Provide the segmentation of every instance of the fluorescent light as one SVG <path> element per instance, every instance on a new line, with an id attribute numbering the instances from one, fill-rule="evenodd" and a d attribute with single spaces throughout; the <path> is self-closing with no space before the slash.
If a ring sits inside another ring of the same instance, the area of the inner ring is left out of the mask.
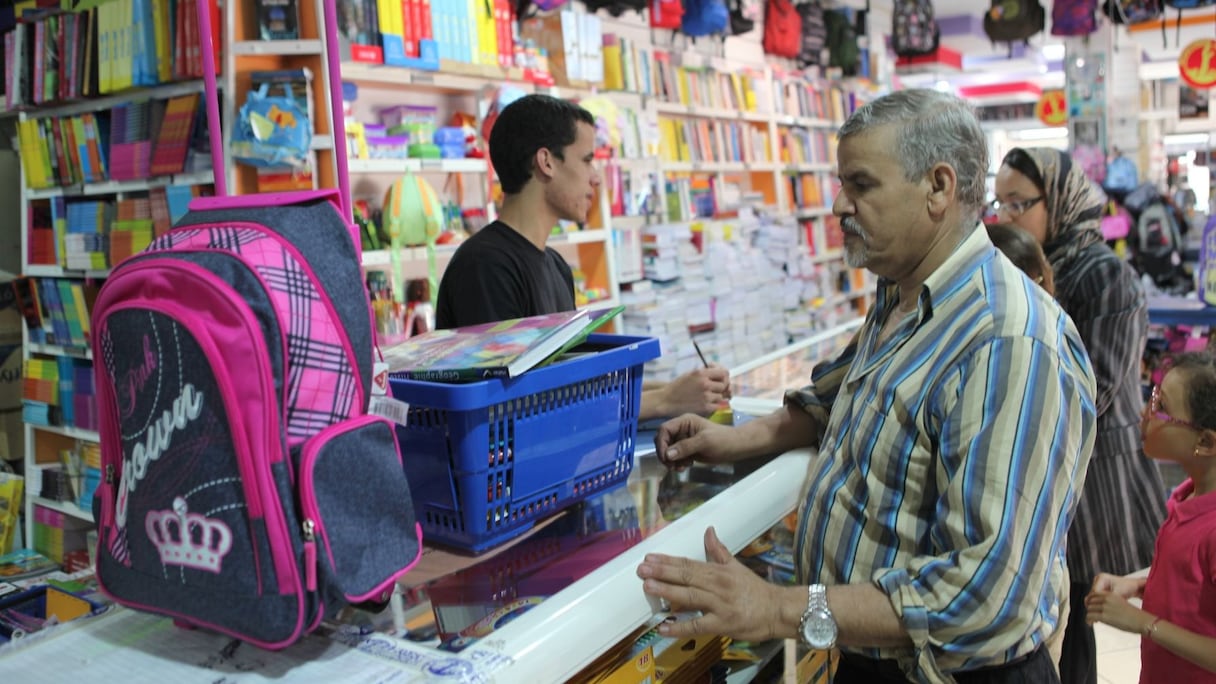
<path id="1" fill-rule="evenodd" d="M 1190 133 L 1188 134 L 1172 134 L 1163 136 L 1163 143 L 1168 146 L 1172 145 L 1177 146 L 1207 144 L 1209 141 L 1209 133 Z"/>
<path id="2" fill-rule="evenodd" d="M 1009 134 L 1010 139 L 1025 141 L 1035 141 L 1059 138 L 1066 138 L 1069 130 L 1065 127 L 1052 127 L 1050 128 L 1040 128 L 1010 131 Z"/>
<path id="3" fill-rule="evenodd" d="M 1040 53 L 1048 60 L 1060 60 L 1064 58 L 1065 54 L 1065 46 L 1061 43 L 1043 45 L 1040 49 Z"/>

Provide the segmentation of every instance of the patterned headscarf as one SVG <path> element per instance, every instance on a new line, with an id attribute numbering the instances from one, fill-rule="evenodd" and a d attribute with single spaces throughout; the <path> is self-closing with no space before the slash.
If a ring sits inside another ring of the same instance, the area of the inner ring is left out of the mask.
<path id="1" fill-rule="evenodd" d="M 1033 161 L 1044 183 L 1044 201 L 1047 212 L 1047 234 L 1043 249 L 1053 269 L 1058 270 L 1087 246 L 1104 240 L 1100 227 L 1101 215 L 1106 199 L 1104 194 L 1084 173 L 1080 165 L 1075 165 L 1069 154 L 1050 148 L 1022 148 Z"/>

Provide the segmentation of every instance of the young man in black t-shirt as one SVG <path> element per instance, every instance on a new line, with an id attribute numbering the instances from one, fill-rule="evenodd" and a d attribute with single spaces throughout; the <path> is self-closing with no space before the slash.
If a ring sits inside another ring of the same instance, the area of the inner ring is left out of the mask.
<path id="1" fill-rule="evenodd" d="M 527 95 L 503 108 L 491 132 L 490 157 L 505 195 L 498 220 L 479 230 L 459 247 L 445 270 L 440 286 L 436 315 L 438 328 L 451 328 L 575 309 L 572 271 L 560 254 L 545 243 L 559 219 L 585 223 L 602 179 L 595 162 L 595 120 L 588 111 L 572 103 L 545 95 Z M 688 373 L 669 383 L 644 388 L 640 419 L 677 415 L 688 412 L 708 414 L 729 394 L 729 373 L 718 366 Z"/>

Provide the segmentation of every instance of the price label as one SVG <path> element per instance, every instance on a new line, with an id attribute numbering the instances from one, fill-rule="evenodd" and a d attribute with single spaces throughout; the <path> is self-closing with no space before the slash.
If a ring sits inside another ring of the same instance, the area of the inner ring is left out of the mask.
<path id="1" fill-rule="evenodd" d="M 372 396 L 369 405 L 369 413 L 373 415 L 377 415 L 402 425 L 407 425 L 408 419 L 409 404 L 387 396 Z"/>
<path id="2" fill-rule="evenodd" d="M 434 84 L 434 78 L 431 74 L 421 73 L 412 73 L 410 77 L 411 83 L 420 84 Z"/>

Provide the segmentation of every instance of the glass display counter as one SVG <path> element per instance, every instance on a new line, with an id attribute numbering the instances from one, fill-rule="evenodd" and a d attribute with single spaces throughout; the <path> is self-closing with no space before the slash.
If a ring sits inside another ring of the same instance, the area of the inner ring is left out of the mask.
<path id="1" fill-rule="evenodd" d="M 645 595 L 635 569 L 648 552 L 704 559 L 703 534 L 712 525 L 723 543 L 735 553 L 764 533 L 795 508 L 813 451 L 803 450 L 726 466 L 699 465 L 680 471 L 668 470 L 654 456 L 653 435 L 642 434 L 628 484 L 560 512 L 519 539 L 478 556 L 429 547 L 417 567 L 406 576 L 389 610 L 374 614 L 356 611 L 284 651 L 272 653 L 244 647 L 240 666 L 224 653 L 234 652 L 230 638 L 202 630 L 180 631 L 168 619 L 117 609 L 9 654 L 0 652 L 0 680 L 9 681 L 3 672 L 24 673 L 35 662 L 43 681 L 61 681 L 101 667 L 109 658 L 131 678 L 146 671 L 151 681 L 215 681 L 219 668 L 224 682 L 255 682 L 341 671 L 343 681 L 395 681 L 554 682 L 567 680 L 660 613 L 659 604 Z M 810 362 L 827 357 L 845 344 L 860 323 L 856 322 L 823 333 L 733 373 L 736 383 L 735 413 L 766 414 L 780 405 L 781 390 L 807 382 Z M 743 388 L 766 396 L 743 398 Z M 152 671 L 131 666 L 149 662 Z"/>

